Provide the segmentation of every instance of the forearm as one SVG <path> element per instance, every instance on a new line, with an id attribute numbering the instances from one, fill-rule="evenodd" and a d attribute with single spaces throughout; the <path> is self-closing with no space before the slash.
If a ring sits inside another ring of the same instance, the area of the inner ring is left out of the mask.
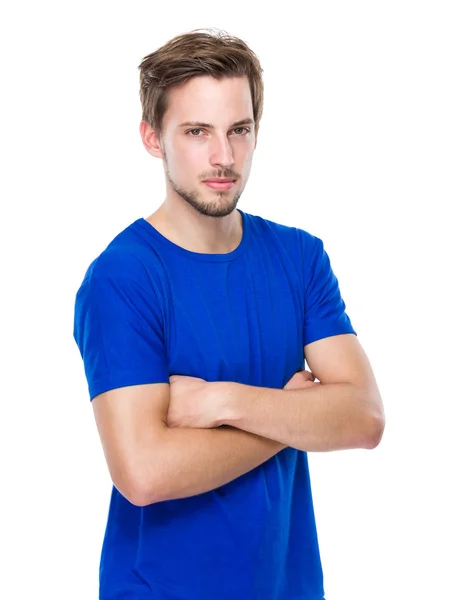
<path id="1" fill-rule="evenodd" d="M 209 491 L 226 484 L 262 464 L 287 446 L 279 442 L 231 427 L 203 429 L 187 428 L 173 428 L 165 427 L 164 438 L 159 446 L 160 450 L 156 458 L 156 481 L 144 500 L 145 504 L 167 500 L 189 497 Z"/>
<path id="2" fill-rule="evenodd" d="M 373 391 L 368 392 L 350 383 L 335 383 L 302 389 L 286 390 L 251 386 L 232 382 L 217 382 L 216 393 L 226 399 L 222 422 L 308 452 L 336 450 L 354 448 L 371 448 L 378 444 L 383 425 L 383 417 L 381 400 Z"/>

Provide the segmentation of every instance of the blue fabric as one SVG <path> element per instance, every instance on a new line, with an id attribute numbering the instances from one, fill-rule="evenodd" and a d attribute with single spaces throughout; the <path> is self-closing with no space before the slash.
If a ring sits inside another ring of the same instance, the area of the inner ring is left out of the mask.
<path id="1" fill-rule="evenodd" d="M 147 383 L 168 382 L 172 374 L 200 377 L 209 381 L 231 381 L 256 386 L 283 388 L 295 372 L 304 368 L 304 346 L 318 339 L 354 331 L 322 241 L 302 229 L 285 226 L 240 210 L 243 221 L 243 237 L 238 247 L 229 254 L 204 254 L 188 251 L 168 240 L 142 217 L 118 234 L 90 265 L 76 296 L 74 337 L 82 355 L 90 398 L 113 388 Z M 132 505 L 113 485 L 100 563 L 100 599 L 213 600 L 320 600 L 325 596 L 310 481 L 307 452 L 287 447 L 260 466 L 221 487 L 195 496 L 155 503 L 142 508 Z"/>

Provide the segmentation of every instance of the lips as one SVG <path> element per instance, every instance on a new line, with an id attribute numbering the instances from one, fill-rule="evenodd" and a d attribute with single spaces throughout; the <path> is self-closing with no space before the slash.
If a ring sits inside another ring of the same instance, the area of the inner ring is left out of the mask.
<path id="1" fill-rule="evenodd" d="M 236 182 L 233 180 L 205 180 L 204 183 L 213 189 L 220 190 L 227 190 L 231 188 L 234 184 Z"/>
<path id="2" fill-rule="evenodd" d="M 212 178 L 208 180 L 203 180 L 206 182 L 222 183 L 226 183 L 234 181 L 232 178 Z"/>

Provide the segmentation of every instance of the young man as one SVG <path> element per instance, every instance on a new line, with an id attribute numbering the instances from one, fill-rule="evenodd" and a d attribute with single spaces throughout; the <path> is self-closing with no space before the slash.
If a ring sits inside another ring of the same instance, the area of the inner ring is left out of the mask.
<path id="1" fill-rule="evenodd" d="M 370 364 L 358 341 L 321 240 L 300 228 L 284 226 L 235 208 L 249 178 L 262 113 L 263 89 L 259 60 L 241 39 L 195 31 L 175 38 L 141 62 L 142 142 L 149 153 L 163 161 L 166 184 L 165 200 L 151 216 L 138 219 L 116 236 L 89 267 L 76 296 L 74 336 L 82 355 L 93 408 L 113 486 L 100 566 L 100 599 L 213 600 L 323 600 L 324 589 L 306 452 L 378 446 L 384 427 L 383 406 Z M 304 372 L 304 358 L 312 371 Z"/>

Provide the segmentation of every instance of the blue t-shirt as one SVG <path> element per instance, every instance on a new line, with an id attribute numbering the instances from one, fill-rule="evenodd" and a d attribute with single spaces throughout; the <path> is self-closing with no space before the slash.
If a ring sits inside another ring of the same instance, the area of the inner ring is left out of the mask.
<path id="1" fill-rule="evenodd" d="M 321 338 L 354 331 L 322 240 L 300 228 L 285 226 L 239 210 L 243 220 L 243 237 L 238 247 L 228 254 L 206 254 L 189 251 L 168 240 L 144 218 L 139 218 L 117 235 L 90 265 L 76 296 L 74 337 L 82 355 L 90 398 L 117 387 L 160 382 L 169 383 L 169 376 L 175 374 L 199 377 L 209 381 L 231 381 L 256 386 L 283 388 L 295 372 L 305 368 L 304 346 Z M 138 507 L 129 502 L 113 485 L 100 563 L 100 600 L 323 600 L 323 578 L 312 498 L 307 453 L 288 446 L 251 471 L 209 492 Z"/>

